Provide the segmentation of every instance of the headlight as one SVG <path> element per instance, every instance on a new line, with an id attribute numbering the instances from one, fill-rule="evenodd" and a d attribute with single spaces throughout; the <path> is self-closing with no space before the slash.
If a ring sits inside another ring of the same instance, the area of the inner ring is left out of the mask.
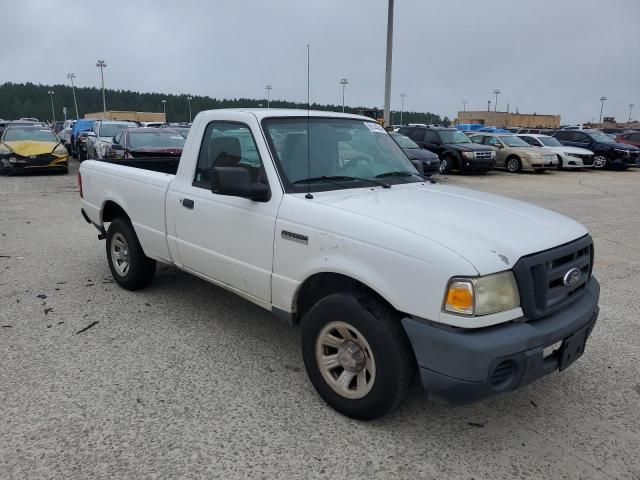
<path id="1" fill-rule="evenodd" d="M 495 159 L 496 155 L 496 151 L 494 150 L 492 150 L 491 153 L 491 158 L 494 159 Z"/>
<path id="2" fill-rule="evenodd" d="M 53 150 L 53 154 L 60 156 L 67 155 L 68 155 L 68 152 L 66 148 L 61 144 L 60 144 Z"/>
<path id="3" fill-rule="evenodd" d="M 621 149 L 614 148 L 615 151 L 620 153 L 626 156 L 630 156 L 630 152 L 631 153 L 629 150 Z"/>
<path id="4" fill-rule="evenodd" d="M 516 308 L 521 304 L 515 279 L 511 271 L 499 273 L 475 278 L 453 278 L 449 283 L 445 296 L 443 307 L 444 311 L 456 314 L 472 316 L 486 315 Z"/>
<path id="5" fill-rule="evenodd" d="M 0 143 L 0 155 L 6 155 L 12 153 L 12 150 L 6 145 L 2 143 Z"/>
<path id="6" fill-rule="evenodd" d="M 474 157 L 474 152 L 462 152 L 462 156 L 465 158 L 469 159 L 473 159 Z"/>

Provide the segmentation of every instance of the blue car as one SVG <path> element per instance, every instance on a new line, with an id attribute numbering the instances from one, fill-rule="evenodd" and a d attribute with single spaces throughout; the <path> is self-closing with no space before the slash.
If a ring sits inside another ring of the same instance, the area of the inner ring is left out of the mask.
<path id="1" fill-rule="evenodd" d="M 95 120 L 91 119 L 79 119 L 74 124 L 71 133 L 71 153 L 80 161 L 87 159 L 87 147 L 86 143 L 87 137 L 80 135 L 82 132 L 86 132 L 92 129 Z"/>

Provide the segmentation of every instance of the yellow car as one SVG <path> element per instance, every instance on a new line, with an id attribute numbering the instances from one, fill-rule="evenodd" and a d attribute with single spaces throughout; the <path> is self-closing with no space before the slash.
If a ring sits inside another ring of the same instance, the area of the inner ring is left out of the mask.
<path id="1" fill-rule="evenodd" d="M 53 169 L 68 173 L 68 152 L 54 132 L 50 128 L 27 125 L 13 125 L 9 124 L 0 138 L 0 173 L 12 174 L 18 171 Z"/>

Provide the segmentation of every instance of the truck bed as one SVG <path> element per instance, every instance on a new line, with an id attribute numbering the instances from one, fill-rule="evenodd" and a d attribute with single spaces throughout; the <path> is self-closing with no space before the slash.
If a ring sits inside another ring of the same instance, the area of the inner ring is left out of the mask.
<path id="1" fill-rule="evenodd" d="M 168 174 L 175 175 L 177 171 L 180 159 L 175 157 L 145 157 L 147 158 L 125 159 L 105 159 L 100 161 L 112 164 L 126 166 Z"/>

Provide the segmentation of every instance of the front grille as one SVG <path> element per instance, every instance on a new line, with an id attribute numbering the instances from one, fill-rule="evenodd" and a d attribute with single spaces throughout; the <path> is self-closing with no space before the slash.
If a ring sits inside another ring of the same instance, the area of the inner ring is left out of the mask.
<path id="1" fill-rule="evenodd" d="M 27 156 L 15 155 L 15 158 L 21 162 L 17 165 L 36 166 L 45 166 L 58 158 L 50 153 L 48 154 L 44 154 L 32 156 Z"/>
<path id="2" fill-rule="evenodd" d="M 591 236 L 587 235 L 575 241 L 546 251 L 521 258 L 514 267 L 514 271 L 521 300 L 521 305 L 526 318 L 530 320 L 538 319 L 549 315 L 571 304 L 583 294 L 592 272 L 593 260 L 593 244 Z M 581 278 L 573 285 L 569 286 L 565 284 L 564 279 L 566 273 L 575 268 L 581 271 Z"/>
<path id="3" fill-rule="evenodd" d="M 475 158 L 480 159 L 491 159 L 492 153 L 491 151 L 476 151 L 475 154 Z"/>
<path id="4" fill-rule="evenodd" d="M 578 157 L 582 159 L 584 165 L 593 165 L 594 161 L 593 155 L 575 155 Z"/>

